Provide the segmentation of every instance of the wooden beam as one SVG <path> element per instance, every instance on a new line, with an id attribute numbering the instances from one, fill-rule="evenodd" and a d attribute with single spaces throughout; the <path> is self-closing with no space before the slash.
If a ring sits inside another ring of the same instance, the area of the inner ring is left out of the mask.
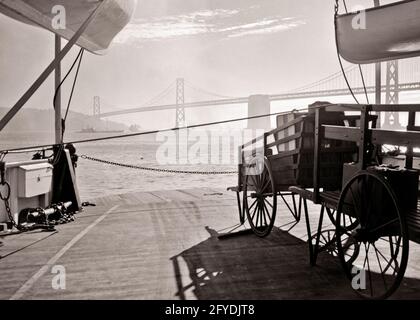
<path id="1" fill-rule="evenodd" d="M 420 105 L 418 104 L 384 104 L 380 105 L 372 105 L 372 111 L 376 111 L 395 112 L 420 112 Z"/>
<path id="2" fill-rule="evenodd" d="M 323 126 L 324 130 L 324 135 L 326 139 L 340 140 L 345 141 L 359 142 L 360 140 L 360 128 L 358 127 L 347 127 L 341 126 L 325 125 Z"/>
<path id="3" fill-rule="evenodd" d="M 420 132 L 412 131 L 396 131 L 388 130 L 372 129 L 372 142 L 375 144 L 386 144 L 399 146 L 416 147 L 420 147 Z"/>
<path id="4" fill-rule="evenodd" d="M 389 112 L 387 111 L 398 112 L 420 112 L 420 104 L 381 104 L 379 105 L 375 104 L 371 104 L 370 107 L 371 111 L 377 112 L 382 111 Z M 363 107 L 369 105 L 346 104 L 333 104 L 323 108 L 327 111 L 358 111 L 360 112 Z"/>

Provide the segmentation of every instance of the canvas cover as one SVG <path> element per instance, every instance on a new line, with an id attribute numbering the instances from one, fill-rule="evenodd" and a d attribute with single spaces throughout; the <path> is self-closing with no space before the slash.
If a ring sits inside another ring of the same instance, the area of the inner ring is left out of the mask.
<path id="1" fill-rule="evenodd" d="M 99 54 L 105 53 L 114 38 L 129 22 L 135 9 L 137 0 L 0 0 L 0 12 L 12 18 L 28 24 L 39 26 L 59 35 L 68 40 L 72 37 L 97 6 L 102 3 L 100 10 L 88 27 L 77 42 L 78 46 L 82 47 L 91 52 Z M 53 19 L 58 15 L 52 11 L 56 5 L 65 7 L 66 17 L 66 29 L 57 29 L 53 27 Z"/>

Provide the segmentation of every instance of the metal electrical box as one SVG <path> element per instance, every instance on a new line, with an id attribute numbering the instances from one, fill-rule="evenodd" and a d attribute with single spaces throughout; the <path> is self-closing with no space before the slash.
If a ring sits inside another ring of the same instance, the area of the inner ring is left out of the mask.
<path id="1" fill-rule="evenodd" d="M 40 163 L 42 164 L 24 165 L 19 167 L 18 174 L 18 196 L 22 198 L 29 198 L 45 194 L 51 192 L 52 182 L 53 166 L 48 163 Z"/>

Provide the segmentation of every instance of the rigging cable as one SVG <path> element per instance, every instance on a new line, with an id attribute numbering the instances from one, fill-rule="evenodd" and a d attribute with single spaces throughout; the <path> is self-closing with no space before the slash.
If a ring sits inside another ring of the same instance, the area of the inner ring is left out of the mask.
<path id="1" fill-rule="evenodd" d="M 339 51 L 338 43 L 337 26 L 337 20 L 339 5 L 339 0 L 335 0 L 335 13 L 334 17 L 335 31 L 336 29 L 335 34 L 336 50 L 338 59 L 343 76 L 349 90 L 353 98 L 357 104 L 360 104 L 353 91 L 351 87 L 344 69 L 341 57 Z"/>
<path id="2" fill-rule="evenodd" d="M 71 67 L 64 78 L 62 80 L 56 90 L 54 95 L 53 102 L 54 109 L 56 109 L 57 97 L 60 90 L 62 86 L 74 68 L 77 62 L 82 54 L 84 50 L 85 49 L 80 49 L 79 53 L 78 54 Z"/>
<path id="3" fill-rule="evenodd" d="M 363 86 L 366 99 L 367 103 L 370 104 L 369 98 L 368 95 L 366 86 L 364 77 L 363 72 L 360 64 L 359 66 L 358 64 L 360 73 Z"/>
<path id="4" fill-rule="evenodd" d="M 73 83 L 69 99 L 65 115 L 63 120 L 66 122 L 68 115 L 74 92 L 78 77 L 81 65 L 83 58 L 84 53 L 84 49 L 81 49 L 82 51 L 80 56 L 78 65 Z"/>
<path id="5" fill-rule="evenodd" d="M 82 47 L 79 52 L 72 65 L 67 73 L 60 83 L 55 92 L 53 100 L 53 106 L 55 110 L 57 106 L 57 104 L 56 106 L 58 94 L 62 86 L 74 68 L 80 57 L 83 55 L 84 50 Z M 54 146 L 58 146 L 58 150 L 55 152 L 54 151 L 55 155 L 52 165 L 55 166 L 59 161 L 61 157 L 61 155 L 65 148 L 63 144 L 58 144 Z M 63 129 L 61 133 L 61 134 L 63 138 L 64 133 Z M 65 127 L 64 124 L 64 120 L 62 119 L 63 124 L 63 128 Z M 68 105 L 68 109 L 69 108 L 71 100 L 70 100 Z M 74 84 L 75 86 L 75 81 Z"/>
<path id="6" fill-rule="evenodd" d="M 360 64 L 358 64 L 358 66 L 362 82 L 366 99 L 366 100 L 368 104 L 370 103 L 369 100 L 366 87 L 365 81 L 362 69 Z M 346 0 L 343 0 L 343 2 L 346 13 L 348 13 L 347 5 L 346 4 Z"/>
<path id="7" fill-rule="evenodd" d="M 190 129 L 209 126 L 224 124 L 249 120 L 262 118 L 280 115 L 290 114 L 292 112 L 301 112 L 308 111 L 308 108 L 304 108 L 300 109 L 296 109 L 274 113 L 259 115 L 255 116 L 238 118 L 223 120 L 213 122 L 203 123 L 182 127 L 175 127 L 158 130 L 154 130 L 142 132 L 126 134 L 121 135 L 104 137 L 94 138 L 82 140 L 77 140 L 66 142 L 68 144 L 76 144 L 87 143 L 110 140 L 140 136 L 175 131 Z M 54 147 L 62 146 L 64 144 L 48 144 L 44 145 L 32 146 L 27 147 L 17 148 L 5 150 L 0 150 L 0 152 L 13 151 L 18 151 L 32 149 L 38 149 Z M 325 105 L 318 106 L 313 109 L 320 109 L 330 105 L 329 103 Z"/>

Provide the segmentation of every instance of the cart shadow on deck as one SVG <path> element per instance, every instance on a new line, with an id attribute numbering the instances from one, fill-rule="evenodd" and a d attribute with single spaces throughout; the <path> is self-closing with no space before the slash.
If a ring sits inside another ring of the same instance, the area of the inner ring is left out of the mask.
<path id="1" fill-rule="evenodd" d="M 357 295 L 353 292 L 348 281 L 345 277 L 338 259 L 325 253 L 321 254 L 315 267 L 309 266 L 308 248 L 306 242 L 278 228 L 274 228 L 271 234 L 265 238 L 259 238 L 254 235 L 243 235 L 222 240 L 218 239 L 218 231 L 205 227 L 210 234 L 208 239 L 190 248 L 171 258 L 174 270 L 177 288 L 177 297 L 182 300 L 192 299 L 206 300 L 211 299 L 232 300 L 291 299 L 360 299 Z M 420 279 L 405 278 L 399 289 L 393 298 L 400 299 L 420 299 Z M 182 274 L 181 269 L 182 264 L 187 267 L 189 278 Z"/>

